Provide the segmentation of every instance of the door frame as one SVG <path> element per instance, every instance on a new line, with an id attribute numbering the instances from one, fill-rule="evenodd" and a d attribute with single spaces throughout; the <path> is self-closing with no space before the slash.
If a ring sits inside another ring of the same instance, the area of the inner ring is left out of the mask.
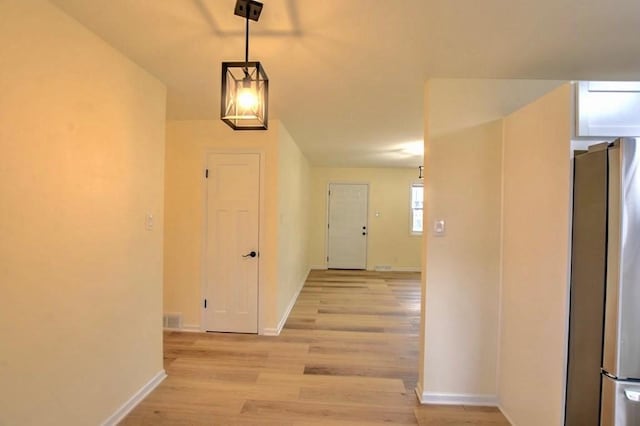
<path id="1" fill-rule="evenodd" d="M 371 185 L 369 181 L 336 180 L 329 180 L 326 185 L 325 196 L 325 251 L 323 261 L 325 266 L 324 270 L 329 270 L 327 258 L 329 255 L 329 226 L 330 204 L 330 200 L 329 191 L 332 184 L 353 185 L 367 185 L 367 201 L 366 205 L 367 211 L 367 242 L 365 248 L 365 271 L 369 269 L 369 261 L 368 257 L 369 249 L 370 221 L 370 195 Z"/>
<path id="2" fill-rule="evenodd" d="M 219 149 L 205 149 L 201 174 L 202 178 L 201 191 L 202 197 L 201 213 L 202 211 L 201 228 L 201 240 L 200 273 L 201 276 L 199 306 L 200 312 L 200 332 L 206 332 L 206 315 L 203 302 L 206 294 L 207 286 L 206 261 L 207 247 L 208 206 L 207 189 L 208 182 L 205 176 L 209 156 L 213 154 L 255 154 L 259 155 L 259 187 L 258 242 L 258 287 L 257 316 L 258 320 L 257 329 L 257 335 L 263 334 L 263 328 L 264 320 L 263 315 L 265 311 L 264 307 L 265 297 L 263 289 L 264 281 L 264 265 L 260 254 L 264 241 L 264 212 L 265 202 L 264 198 L 265 166 L 266 150 L 258 148 L 221 148 Z"/>

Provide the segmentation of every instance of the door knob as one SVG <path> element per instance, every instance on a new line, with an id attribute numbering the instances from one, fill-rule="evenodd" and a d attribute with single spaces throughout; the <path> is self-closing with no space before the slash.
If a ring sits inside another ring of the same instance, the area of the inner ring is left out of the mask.
<path id="1" fill-rule="evenodd" d="M 249 257 L 254 258 L 258 255 L 257 252 L 253 251 L 249 252 L 248 254 L 241 256 L 245 258 Z"/>

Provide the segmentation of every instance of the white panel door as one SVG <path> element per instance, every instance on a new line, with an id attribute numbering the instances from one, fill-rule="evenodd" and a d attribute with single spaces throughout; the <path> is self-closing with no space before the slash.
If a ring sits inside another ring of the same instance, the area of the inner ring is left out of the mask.
<path id="1" fill-rule="evenodd" d="M 331 183 L 329 187 L 329 212 L 328 235 L 328 268 L 335 269 L 366 269 L 367 241 L 368 227 L 367 223 L 368 211 L 368 184 L 335 184 Z"/>
<path id="2" fill-rule="evenodd" d="M 210 331 L 250 333 L 258 333 L 258 269 L 260 166 L 260 154 L 249 154 L 209 154 L 207 158 L 207 216 L 206 239 L 205 330 Z"/>

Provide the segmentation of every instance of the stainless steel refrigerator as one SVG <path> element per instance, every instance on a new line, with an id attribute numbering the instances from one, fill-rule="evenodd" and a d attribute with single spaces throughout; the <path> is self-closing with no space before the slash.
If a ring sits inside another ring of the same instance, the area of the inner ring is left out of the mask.
<path id="1" fill-rule="evenodd" d="M 589 151 L 576 154 L 574 162 L 574 188 L 571 283 L 565 426 L 640 426 L 640 156 L 635 139 L 625 138 L 590 147 Z"/>

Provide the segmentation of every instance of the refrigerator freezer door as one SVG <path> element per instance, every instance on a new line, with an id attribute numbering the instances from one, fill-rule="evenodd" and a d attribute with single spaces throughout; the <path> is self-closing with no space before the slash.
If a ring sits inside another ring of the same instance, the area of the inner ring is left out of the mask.
<path id="1" fill-rule="evenodd" d="M 603 371 L 619 379 L 640 379 L 640 301 L 640 158 L 638 154 L 635 140 L 631 139 L 618 140 L 609 151 L 608 247 L 605 321 L 604 340 Z"/>
<path id="2" fill-rule="evenodd" d="M 608 196 L 608 232 L 607 255 L 606 298 L 604 329 L 603 370 L 614 376 L 618 376 L 618 328 L 619 306 L 620 258 L 621 232 L 620 228 L 621 202 L 621 149 L 619 144 L 609 149 L 608 159 L 609 163 Z"/>
<path id="3" fill-rule="evenodd" d="M 598 426 L 600 418 L 601 371 L 606 265 L 607 189 L 607 173 L 608 165 L 607 146 L 603 149 L 575 155 L 574 163 L 574 177 L 571 278 L 570 294 L 569 333 L 565 415 L 565 426 Z"/>
<path id="4" fill-rule="evenodd" d="M 636 426 L 640 425 L 640 383 L 636 382 L 631 382 L 617 381 L 603 374 L 603 388 L 601 418 L 601 426 Z"/>

